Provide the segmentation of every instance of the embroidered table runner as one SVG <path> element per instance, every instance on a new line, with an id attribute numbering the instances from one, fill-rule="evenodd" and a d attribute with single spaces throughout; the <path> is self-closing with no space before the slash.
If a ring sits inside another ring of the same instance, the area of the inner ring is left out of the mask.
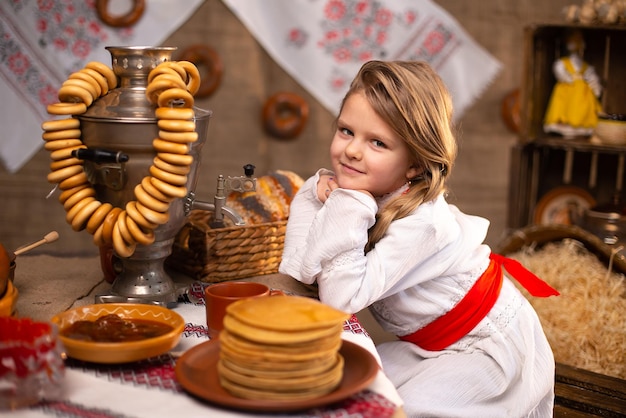
<path id="1" fill-rule="evenodd" d="M 186 393 L 176 380 L 175 375 L 176 359 L 191 347 L 209 340 L 205 316 L 204 293 L 205 283 L 193 282 L 187 295 L 180 299 L 175 309 L 185 320 L 185 330 L 179 344 L 167 354 L 137 362 L 119 365 L 101 365 L 68 359 L 66 363 L 66 373 L 63 383 L 63 394 L 61 399 L 54 401 L 46 401 L 32 407 L 6 413 L 0 412 L 0 417 L 9 416 L 17 418 L 62 417 L 118 418 L 123 417 L 169 418 L 179 416 L 195 417 L 204 416 L 213 418 L 254 417 L 253 413 L 228 410 L 197 399 Z M 336 404 L 285 415 L 287 417 L 323 417 L 382 418 L 391 417 L 401 401 L 390 382 L 380 370 L 375 380 L 368 388 Z M 373 341 L 354 316 L 345 322 L 342 338 L 366 348 L 380 363 Z"/>

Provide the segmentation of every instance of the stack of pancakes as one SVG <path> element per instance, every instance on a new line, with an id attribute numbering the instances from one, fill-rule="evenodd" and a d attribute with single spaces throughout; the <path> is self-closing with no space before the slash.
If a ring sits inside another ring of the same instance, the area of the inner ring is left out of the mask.
<path id="1" fill-rule="evenodd" d="M 272 296 L 247 299 L 229 305 L 224 321 L 224 329 L 220 334 L 220 356 L 217 368 L 221 386 L 235 396 L 248 399 L 283 401 L 300 401 L 322 396 L 334 390 L 342 381 L 344 360 L 340 353 L 343 324 L 349 315 L 309 298 L 294 296 Z"/>

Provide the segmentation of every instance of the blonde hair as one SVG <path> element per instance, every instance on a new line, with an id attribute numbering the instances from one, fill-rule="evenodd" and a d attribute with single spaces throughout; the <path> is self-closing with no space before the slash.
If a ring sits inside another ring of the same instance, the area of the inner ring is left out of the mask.
<path id="1" fill-rule="evenodd" d="M 379 213 L 375 225 L 369 230 L 369 242 L 364 250 L 370 251 L 384 235 L 392 221 L 405 217 L 415 210 L 420 204 L 433 200 L 445 190 L 445 180 L 450 173 L 457 154 L 457 145 L 452 129 L 452 101 L 443 81 L 427 63 L 414 61 L 371 61 L 364 64 L 353 81 L 343 101 L 342 106 L 350 95 L 356 93 L 363 93 L 377 114 L 405 141 L 415 166 L 422 171 L 418 177 L 409 181 L 409 191 L 389 202 Z"/>

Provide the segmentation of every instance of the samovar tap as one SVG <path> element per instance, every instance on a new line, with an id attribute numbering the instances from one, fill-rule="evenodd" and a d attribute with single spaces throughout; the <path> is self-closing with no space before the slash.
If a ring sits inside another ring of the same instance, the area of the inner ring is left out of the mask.
<path id="1" fill-rule="evenodd" d="M 210 223 L 211 228 L 221 228 L 225 226 L 224 219 L 224 215 L 231 219 L 235 226 L 240 226 L 245 225 L 244 219 L 234 210 L 226 205 L 226 195 L 227 191 L 249 192 L 256 190 L 256 179 L 253 177 L 255 166 L 247 163 L 244 167 L 244 176 L 229 177 L 225 178 L 222 174 L 218 175 L 216 193 L 212 203 L 195 200 L 195 196 L 192 192 L 188 194 L 185 204 L 185 210 L 187 215 L 190 210 L 197 209 L 209 211 L 214 213 L 212 221 Z"/>

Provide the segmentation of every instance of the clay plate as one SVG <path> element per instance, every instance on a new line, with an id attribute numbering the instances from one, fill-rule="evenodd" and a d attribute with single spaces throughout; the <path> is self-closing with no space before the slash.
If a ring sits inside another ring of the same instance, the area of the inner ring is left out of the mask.
<path id="1" fill-rule="evenodd" d="M 172 331 L 164 335 L 139 341 L 112 343 L 82 341 L 70 338 L 59 336 L 65 348 L 66 354 L 70 357 L 81 360 L 97 363 L 123 363 L 136 361 L 163 354 L 175 347 L 181 338 L 185 323 L 184 319 L 177 313 L 167 308 L 156 305 L 123 303 L 107 303 L 103 304 L 96 304 L 74 308 L 56 315 L 51 320 L 61 330 L 79 320 L 95 320 L 100 317 L 109 314 L 116 314 L 125 319 L 142 319 L 166 323 L 173 327 Z"/>
<path id="2" fill-rule="evenodd" d="M 590 194 L 583 189 L 572 186 L 555 187 L 543 196 L 537 204 L 534 215 L 534 223 L 541 225 L 554 224 L 571 225 L 575 223 L 571 216 L 574 212 L 581 216 L 585 209 L 595 206 L 595 200 Z"/>
<path id="3" fill-rule="evenodd" d="M 373 356 L 365 349 L 356 344 L 344 340 L 340 352 L 345 360 L 343 378 L 339 387 L 327 395 L 303 401 L 287 401 L 253 400 L 236 397 L 228 392 L 220 385 L 217 370 L 217 364 L 219 357 L 219 340 L 212 340 L 200 344 L 188 350 L 177 362 L 175 371 L 177 379 L 183 388 L 193 395 L 217 405 L 239 410 L 274 412 L 286 412 L 318 407 L 345 399 L 367 387 L 374 379 L 379 369 L 378 364 Z"/>

